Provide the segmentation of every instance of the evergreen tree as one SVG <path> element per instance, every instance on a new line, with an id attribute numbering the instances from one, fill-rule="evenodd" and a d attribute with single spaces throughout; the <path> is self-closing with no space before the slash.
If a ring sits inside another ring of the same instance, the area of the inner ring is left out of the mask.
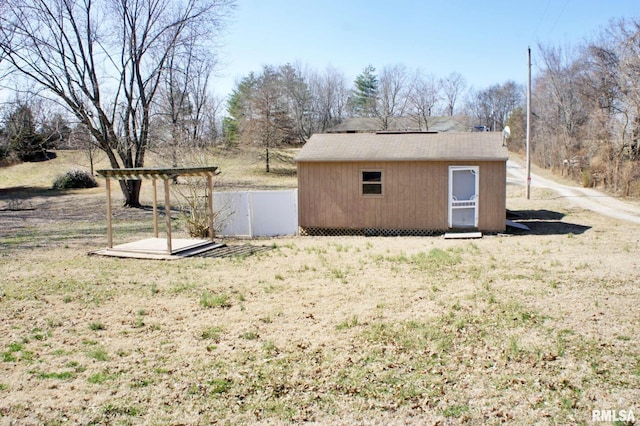
<path id="1" fill-rule="evenodd" d="M 14 111 L 10 113 L 7 121 L 6 130 L 10 148 L 17 156 L 22 161 L 40 161 L 47 158 L 46 151 L 46 140 L 41 134 L 36 131 L 35 121 L 33 113 L 30 107 L 24 104 L 19 104 Z"/>
<path id="2" fill-rule="evenodd" d="M 378 79 L 375 73 L 375 69 L 372 65 L 368 65 L 356 78 L 354 82 L 355 86 L 352 99 L 352 107 L 354 115 L 368 117 L 375 116 L 377 104 L 378 90 Z"/>
<path id="3" fill-rule="evenodd" d="M 246 120 L 251 119 L 251 100 L 257 83 L 255 75 L 252 71 L 248 76 L 244 77 L 238 84 L 237 88 L 234 89 L 227 102 L 227 112 L 230 116 L 223 118 L 223 131 L 227 145 L 237 145 L 241 140 L 243 130 L 246 126 Z"/>

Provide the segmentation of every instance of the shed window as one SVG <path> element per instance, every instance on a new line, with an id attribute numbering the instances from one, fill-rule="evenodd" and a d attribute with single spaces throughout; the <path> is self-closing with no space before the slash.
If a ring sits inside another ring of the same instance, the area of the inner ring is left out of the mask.
<path id="1" fill-rule="evenodd" d="M 361 173 L 362 195 L 382 195 L 383 193 L 382 171 L 378 170 L 376 171 L 362 171 Z"/>

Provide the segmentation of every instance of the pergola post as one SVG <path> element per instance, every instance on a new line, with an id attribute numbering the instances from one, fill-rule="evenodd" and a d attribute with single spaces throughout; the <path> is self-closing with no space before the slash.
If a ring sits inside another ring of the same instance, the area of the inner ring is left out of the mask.
<path id="1" fill-rule="evenodd" d="M 213 177 L 210 175 L 207 176 L 208 200 L 208 206 L 209 232 L 209 237 L 213 242 L 214 238 L 214 225 L 213 202 Z"/>
<path id="2" fill-rule="evenodd" d="M 164 184 L 165 206 L 165 212 L 167 232 L 167 254 L 172 254 L 171 231 L 171 214 L 170 199 L 169 180 L 168 176 L 163 178 Z"/>
<path id="3" fill-rule="evenodd" d="M 153 206 L 154 228 L 154 234 L 155 238 L 158 238 L 159 234 L 158 227 L 158 220 L 157 199 L 157 179 L 153 177 L 152 181 L 153 189 Z"/>
<path id="4" fill-rule="evenodd" d="M 111 180 L 107 177 L 105 180 L 106 193 L 107 197 L 107 230 L 108 248 L 113 248 L 113 240 L 112 217 L 112 212 L 111 189 Z"/>

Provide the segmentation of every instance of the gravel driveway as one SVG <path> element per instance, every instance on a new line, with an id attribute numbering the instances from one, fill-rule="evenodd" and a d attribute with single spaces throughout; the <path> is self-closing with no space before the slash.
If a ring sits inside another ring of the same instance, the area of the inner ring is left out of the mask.
<path id="1" fill-rule="evenodd" d="M 531 186 L 550 189 L 554 191 L 558 194 L 558 198 L 563 198 L 573 205 L 596 212 L 602 215 L 617 219 L 628 221 L 633 223 L 640 224 L 640 207 L 629 202 L 622 201 L 619 199 L 594 189 L 565 185 L 533 173 L 531 173 Z M 507 163 L 508 183 L 516 184 L 525 186 L 526 181 L 526 169 L 520 162 L 510 159 Z"/>

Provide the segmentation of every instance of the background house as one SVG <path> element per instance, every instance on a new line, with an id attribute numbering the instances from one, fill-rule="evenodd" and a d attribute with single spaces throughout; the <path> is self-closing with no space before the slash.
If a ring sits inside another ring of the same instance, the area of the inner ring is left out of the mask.
<path id="1" fill-rule="evenodd" d="M 506 195 L 506 164 L 508 153 L 501 134 L 496 132 L 434 133 L 385 133 L 314 134 L 296 157 L 298 172 L 298 215 L 301 232 L 309 234 L 351 233 L 398 234 L 425 234 L 452 229 L 470 229 L 493 232 L 505 231 Z"/>
<path id="2" fill-rule="evenodd" d="M 428 116 L 426 120 L 415 117 L 390 117 L 386 123 L 386 129 L 385 124 L 381 118 L 371 117 L 353 117 L 344 119 L 342 122 L 327 130 L 327 133 L 354 133 L 384 131 L 417 132 L 429 131 L 434 132 L 467 132 L 473 130 L 473 123 L 471 118 L 464 116 Z"/>

